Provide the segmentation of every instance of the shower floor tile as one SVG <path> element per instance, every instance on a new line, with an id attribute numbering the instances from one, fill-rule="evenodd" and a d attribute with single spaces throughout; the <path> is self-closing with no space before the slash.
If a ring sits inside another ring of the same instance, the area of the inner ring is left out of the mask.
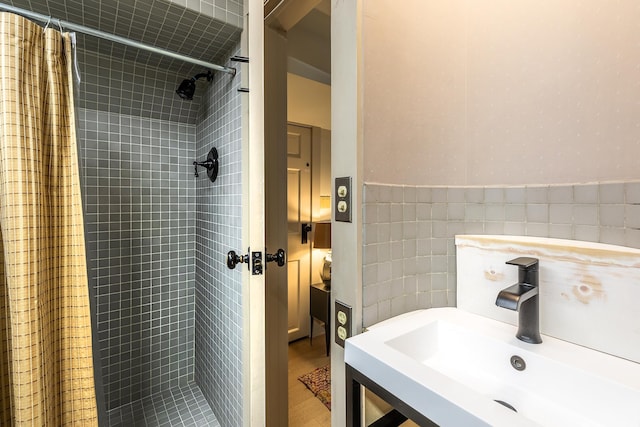
<path id="1" fill-rule="evenodd" d="M 193 383 L 186 386 L 172 388 L 168 390 L 112 410 L 108 412 L 109 427 L 202 427 L 219 427 L 220 425 L 197 384 Z"/>

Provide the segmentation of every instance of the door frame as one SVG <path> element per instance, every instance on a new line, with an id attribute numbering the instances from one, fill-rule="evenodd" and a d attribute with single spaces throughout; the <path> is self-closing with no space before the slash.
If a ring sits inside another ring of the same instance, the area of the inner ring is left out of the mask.
<path id="1" fill-rule="evenodd" d="M 250 58 L 250 63 L 241 66 L 242 87 L 248 87 L 250 92 L 242 97 L 242 138 L 243 142 L 242 157 L 242 231 L 243 251 L 248 249 L 264 253 L 265 243 L 264 144 L 264 63 L 263 2 L 256 0 L 244 0 L 244 30 L 241 37 L 242 55 Z M 247 427 L 264 425 L 266 417 L 265 386 L 265 275 L 252 275 L 248 269 L 242 268 L 243 343 L 243 425 Z"/>

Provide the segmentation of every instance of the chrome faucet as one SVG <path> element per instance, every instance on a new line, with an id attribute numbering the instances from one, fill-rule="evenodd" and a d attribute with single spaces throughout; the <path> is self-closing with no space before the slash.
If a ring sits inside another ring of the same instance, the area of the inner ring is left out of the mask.
<path id="1" fill-rule="evenodd" d="M 539 315 L 538 258 L 520 257 L 505 263 L 518 266 L 518 283 L 511 286 L 500 291 L 495 302 L 497 306 L 517 311 L 519 315 L 518 326 L 516 337 L 522 341 L 533 344 L 538 344 L 542 342 L 539 330 Z"/>

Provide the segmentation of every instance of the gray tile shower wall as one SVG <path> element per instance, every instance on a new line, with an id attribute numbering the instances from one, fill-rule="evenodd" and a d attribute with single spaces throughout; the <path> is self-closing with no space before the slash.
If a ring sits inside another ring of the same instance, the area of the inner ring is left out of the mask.
<path id="1" fill-rule="evenodd" d="M 196 254 L 195 285 L 196 289 L 195 330 L 195 378 L 222 426 L 239 426 L 243 424 L 242 353 L 242 304 L 241 269 L 229 270 L 226 266 L 226 255 L 229 250 L 243 251 L 241 236 L 242 204 L 242 191 L 241 95 L 237 90 L 240 86 L 240 73 L 233 78 L 226 76 L 216 77 L 203 99 L 203 105 L 196 126 L 197 144 L 196 155 L 198 159 L 204 161 L 211 147 L 216 147 L 219 154 L 219 176 L 213 184 L 203 172 L 196 180 Z"/>
<path id="2" fill-rule="evenodd" d="M 220 20 L 237 27 L 241 27 L 243 22 L 242 9 L 243 9 L 242 2 L 237 0 L 167 0 L 170 2 L 190 9 L 200 13 Z"/>
<path id="3" fill-rule="evenodd" d="M 191 125 L 90 109 L 79 109 L 79 142 L 82 165 L 81 175 L 83 183 L 90 285 L 95 289 L 102 376 L 107 409 L 112 409 L 177 385 L 183 385 L 193 380 L 195 223 L 194 200 L 195 191 L 192 164 L 195 152 L 195 126 Z"/>
<path id="4" fill-rule="evenodd" d="M 206 0 L 178 0 L 174 1 L 150 0 L 123 1 L 118 0 L 5 0 L 4 3 L 91 28 L 206 61 L 217 63 L 227 59 L 219 55 L 232 49 L 239 37 L 243 22 L 242 5 L 240 1 L 233 0 Z M 147 66 L 165 70 L 179 70 L 184 73 L 193 69 L 193 65 L 170 57 L 156 54 L 91 36 L 78 33 L 79 46 L 93 52 L 98 52 L 114 58 L 124 58 Z"/>
<path id="5" fill-rule="evenodd" d="M 537 236 L 598 242 L 640 248 L 640 182 L 621 182 L 572 185 L 505 187 L 441 187 L 364 184 L 363 282 L 363 326 L 366 327 L 395 315 L 420 308 L 455 306 L 456 274 L 454 235 L 459 234 L 488 234 Z"/>
<path id="6" fill-rule="evenodd" d="M 182 80 L 191 76 L 149 66 L 136 62 L 78 48 L 78 59 L 81 78 L 78 106 L 82 108 L 184 123 L 195 124 L 201 98 L 200 94 L 207 83 L 200 81 L 193 102 L 183 101 L 174 93 Z"/>

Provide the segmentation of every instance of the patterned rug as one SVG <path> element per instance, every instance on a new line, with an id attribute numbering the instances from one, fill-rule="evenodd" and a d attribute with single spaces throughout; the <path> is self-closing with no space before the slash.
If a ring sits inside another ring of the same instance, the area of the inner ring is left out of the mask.
<path id="1" fill-rule="evenodd" d="M 330 368 L 330 364 L 316 369 L 299 377 L 298 380 L 302 382 L 330 411 L 331 409 L 331 395 L 330 393 L 331 389 Z"/>

